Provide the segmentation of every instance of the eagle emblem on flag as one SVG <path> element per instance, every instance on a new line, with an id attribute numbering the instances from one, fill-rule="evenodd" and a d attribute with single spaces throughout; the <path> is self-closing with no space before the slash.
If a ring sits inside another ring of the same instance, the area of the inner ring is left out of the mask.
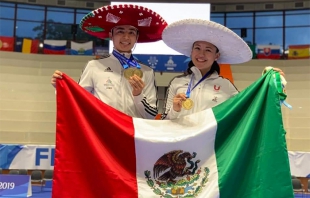
<path id="1" fill-rule="evenodd" d="M 158 159 L 155 163 L 153 169 L 153 180 L 151 176 L 151 171 L 148 170 L 144 171 L 145 177 L 147 181 L 148 186 L 152 189 L 154 193 L 160 196 L 167 197 L 173 197 L 177 195 L 179 198 L 191 196 L 196 197 L 202 190 L 208 180 L 209 170 L 207 167 L 203 168 L 198 166 L 200 160 L 198 159 L 196 160 L 197 153 L 183 152 L 183 150 L 174 150 L 165 154 Z"/>

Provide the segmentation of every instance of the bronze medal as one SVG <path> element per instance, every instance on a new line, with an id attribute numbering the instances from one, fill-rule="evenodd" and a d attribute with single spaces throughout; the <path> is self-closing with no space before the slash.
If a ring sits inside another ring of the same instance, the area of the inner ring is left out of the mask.
<path id="1" fill-rule="evenodd" d="M 186 99 L 186 100 L 182 102 L 182 107 L 186 110 L 190 110 L 193 106 L 194 105 L 193 101 L 189 98 Z"/>
<path id="2" fill-rule="evenodd" d="M 133 72 L 133 76 L 134 74 L 140 77 L 141 79 L 143 76 L 143 71 L 142 73 L 141 69 L 134 69 Z"/>
<path id="3" fill-rule="evenodd" d="M 130 78 L 130 77 L 134 75 L 134 69 L 132 68 L 128 68 L 124 70 L 124 77 L 129 80 Z"/>

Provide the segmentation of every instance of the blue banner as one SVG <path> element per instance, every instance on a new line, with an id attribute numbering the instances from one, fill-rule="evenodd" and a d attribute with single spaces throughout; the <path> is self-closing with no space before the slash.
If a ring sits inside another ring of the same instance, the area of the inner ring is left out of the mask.
<path id="1" fill-rule="evenodd" d="M 94 55 L 98 57 L 102 56 L 110 54 L 109 53 L 109 49 L 106 47 L 95 47 L 94 50 Z"/>
<path id="2" fill-rule="evenodd" d="M 144 64 L 149 66 L 155 70 L 153 71 L 160 72 L 185 72 L 187 69 L 190 58 L 186 56 L 182 55 L 164 55 L 148 54 L 150 55 L 144 54 L 134 54 L 134 58 L 138 60 Z"/>
<path id="3" fill-rule="evenodd" d="M 0 175 L 0 197 L 4 196 L 9 197 L 26 197 L 31 196 L 32 192 L 31 193 L 30 176 L 28 175 L 10 175 L 6 174 L 4 175 Z"/>
<path id="4" fill-rule="evenodd" d="M 41 170 L 53 169 L 54 164 L 55 146 L 53 145 L 24 145 L 4 144 L 0 144 L 0 168 L 5 169 L 43 169 Z"/>

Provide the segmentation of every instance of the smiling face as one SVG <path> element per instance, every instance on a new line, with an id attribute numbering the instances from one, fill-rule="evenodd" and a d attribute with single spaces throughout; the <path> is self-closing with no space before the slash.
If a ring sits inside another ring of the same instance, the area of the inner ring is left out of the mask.
<path id="1" fill-rule="evenodd" d="M 213 44 L 203 41 L 196 41 L 193 45 L 191 56 L 192 61 L 197 68 L 201 71 L 202 75 L 203 75 L 209 71 L 214 61 L 215 61 L 220 57 L 220 53 L 218 51 L 217 46 L 216 48 Z"/>
<path id="2" fill-rule="evenodd" d="M 113 40 L 114 48 L 120 52 L 131 52 L 131 50 L 137 41 L 138 37 L 138 31 L 135 27 L 128 25 L 124 25 L 122 26 L 118 26 L 112 29 L 112 33 L 110 33 L 110 38 Z"/>

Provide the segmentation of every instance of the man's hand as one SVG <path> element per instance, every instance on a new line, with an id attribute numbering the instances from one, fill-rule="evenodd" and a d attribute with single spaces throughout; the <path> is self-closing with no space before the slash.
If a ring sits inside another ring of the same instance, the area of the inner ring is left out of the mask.
<path id="1" fill-rule="evenodd" d="M 129 82 L 133 89 L 132 92 L 133 96 L 137 96 L 141 94 L 145 86 L 145 84 L 139 76 L 135 75 L 131 77 L 130 76 Z"/>
<path id="2" fill-rule="evenodd" d="M 57 70 L 53 73 L 51 81 L 51 83 L 56 89 L 56 83 L 57 79 L 62 79 L 62 72 Z"/>

